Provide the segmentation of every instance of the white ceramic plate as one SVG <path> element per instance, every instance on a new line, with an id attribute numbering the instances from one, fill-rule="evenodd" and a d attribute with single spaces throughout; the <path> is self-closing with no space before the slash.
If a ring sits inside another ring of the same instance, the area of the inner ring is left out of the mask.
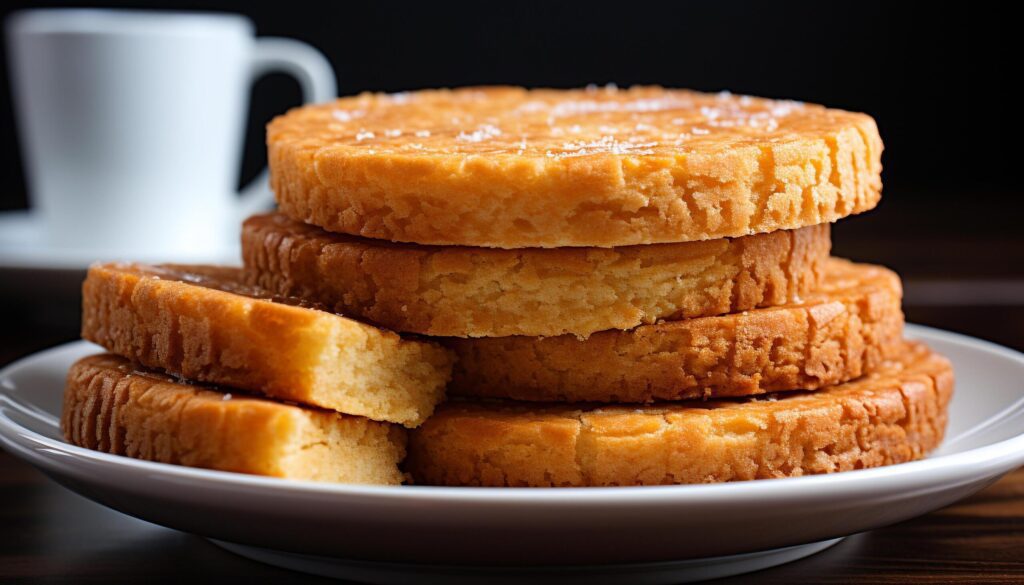
<path id="1" fill-rule="evenodd" d="M 231 551 L 278 565 L 321 574 L 382 583 L 405 582 L 413 573 L 421 580 L 444 582 L 529 579 L 593 584 L 606 582 L 665 583 L 723 576 L 779 564 L 822 550 L 844 536 L 908 519 L 952 503 L 975 492 L 1024 463 L 1024 354 L 966 336 L 910 325 L 907 336 L 923 340 L 954 361 L 957 380 L 946 443 L 929 459 L 890 467 L 811 477 L 692 486 L 536 489 L 508 488 L 368 487 L 280 480 L 137 461 L 74 447 L 61 440 L 58 423 L 64 374 L 74 360 L 98 349 L 85 341 L 64 345 L 21 360 L 0 372 L 0 445 L 43 470 L 61 484 L 110 507 L 149 521 L 212 538 Z"/>
<path id="2" fill-rule="evenodd" d="M 83 273 L 89 265 L 98 260 L 106 261 L 127 260 L 148 263 L 170 262 L 187 263 L 239 264 L 240 246 L 238 239 L 240 225 L 225 226 L 223 244 L 214 249 L 167 254 L 148 254 L 144 251 L 127 249 L 110 249 L 83 247 L 56 247 L 48 244 L 45 240 L 39 218 L 27 211 L 0 212 L 0 270 L 27 270 Z"/>

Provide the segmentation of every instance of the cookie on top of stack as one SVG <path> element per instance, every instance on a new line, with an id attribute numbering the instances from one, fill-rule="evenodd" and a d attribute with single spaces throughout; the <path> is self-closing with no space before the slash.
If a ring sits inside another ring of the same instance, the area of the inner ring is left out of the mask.
<path id="1" fill-rule="evenodd" d="M 830 258 L 830 222 L 873 208 L 880 198 L 881 142 L 871 117 L 807 104 L 649 87 L 572 90 L 485 88 L 363 95 L 291 111 L 268 126 L 269 169 L 280 212 L 250 218 L 243 226 L 243 268 L 96 266 L 86 282 L 84 336 L 128 359 L 94 358 L 77 370 L 103 370 L 103 384 L 77 381 L 98 375 L 72 372 L 64 423 L 71 440 L 87 446 L 162 461 L 263 474 L 340 481 L 481 486 L 594 486 L 715 482 L 823 473 L 891 464 L 923 457 L 942 440 L 953 381 L 950 363 L 921 345 L 902 340 L 901 281 L 887 269 Z M 136 428 L 171 408 L 208 411 L 151 435 Z M 239 431 L 262 437 L 258 457 L 233 443 Z M 133 400 L 131 386 L 160 387 L 175 398 L 156 405 L 145 389 Z M 152 368 L 213 386 L 201 389 L 150 371 L 132 375 L 131 367 Z M 210 398 L 237 392 L 254 394 L 240 402 Z M 265 422 L 272 409 L 288 425 Z M 323 454 L 305 462 L 311 444 Z"/>

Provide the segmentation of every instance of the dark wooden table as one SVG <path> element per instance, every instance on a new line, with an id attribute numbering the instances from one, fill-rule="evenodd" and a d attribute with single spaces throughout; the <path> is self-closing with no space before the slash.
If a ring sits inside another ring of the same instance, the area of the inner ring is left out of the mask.
<path id="1" fill-rule="evenodd" d="M 194 581 L 294 583 L 328 581 L 272 568 L 237 557 L 196 536 L 181 533 L 121 515 L 67 491 L 21 461 L 0 451 L 0 583 L 176 583 Z M 917 519 L 851 537 L 823 553 L 795 563 L 717 583 L 1024 583 L 1024 468 L 967 500 Z M 900 271 L 906 279 L 908 320 L 971 334 L 1024 351 L 1024 247 L 1018 233 L 987 233 L 964 238 L 917 238 L 908 236 L 898 216 L 893 220 L 852 220 L 836 229 L 837 252 L 857 259 L 886 263 Z M 55 290 L 27 294 L 32 274 L 1 275 L 0 291 L 0 365 L 44 347 L 76 338 L 77 316 L 75 293 Z"/>

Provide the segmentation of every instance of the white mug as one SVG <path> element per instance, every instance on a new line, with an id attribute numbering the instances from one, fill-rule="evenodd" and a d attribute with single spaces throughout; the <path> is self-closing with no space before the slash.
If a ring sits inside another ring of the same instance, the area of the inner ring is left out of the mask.
<path id="1" fill-rule="evenodd" d="M 29 189 L 29 202 L 40 217 L 52 247 L 86 247 L 127 253 L 164 254 L 198 252 L 233 244 L 242 217 L 273 202 L 264 172 L 238 196 L 236 192 L 250 85 L 257 76 L 276 70 L 291 74 L 299 81 L 305 103 L 336 98 L 336 82 L 328 60 L 314 48 L 293 39 L 254 37 L 254 25 L 244 16 L 227 14 L 80 9 L 44 9 L 19 12 L 6 22 L 12 84 Z"/>

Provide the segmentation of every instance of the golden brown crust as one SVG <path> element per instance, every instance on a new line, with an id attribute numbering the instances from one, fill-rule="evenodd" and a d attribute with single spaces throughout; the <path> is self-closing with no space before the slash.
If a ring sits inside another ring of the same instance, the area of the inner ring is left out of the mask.
<path id="1" fill-rule="evenodd" d="M 459 355 L 448 392 L 457 395 L 539 401 L 585 401 L 641 403 L 656 400 L 754 395 L 768 392 L 801 389 L 815 389 L 853 379 L 870 371 L 900 348 L 903 325 L 900 278 L 887 269 L 832 258 L 823 264 L 825 274 L 820 290 L 793 304 L 725 315 L 646 325 L 630 331 L 597 332 L 584 341 L 571 336 L 464 339 L 452 338 L 444 342 Z"/>
<path id="2" fill-rule="evenodd" d="M 408 468 L 417 483 L 439 485 L 494 486 L 602 486 L 701 483 L 785 477 L 836 472 L 902 463 L 923 457 L 941 442 L 946 426 L 948 404 L 954 386 L 950 362 L 920 344 L 910 343 L 893 359 L 863 378 L 813 393 L 798 393 L 728 402 L 667 403 L 640 407 L 448 402 L 410 436 Z"/>
<path id="3" fill-rule="evenodd" d="M 396 95 L 366 94 L 293 110 L 268 125 L 268 152 L 271 180 L 281 210 L 292 217 L 333 231 L 393 241 L 506 248 L 585 246 L 607 247 L 735 237 L 826 223 L 873 208 L 879 200 L 882 144 L 874 121 L 869 116 L 794 102 L 647 87 L 562 91 L 491 87 L 416 92 Z"/>
<path id="4" fill-rule="evenodd" d="M 321 303 L 339 313 L 354 315 L 395 330 L 434 335 L 465 337 L 532 336 L 570 334 L 581 336 L 608 329 L 628 329 L 662 319 L 672 320 L 727 313 L 788 303 L 816 289 L 831 247 L 828 224 L 733 239 L 616 248 L 498 249 L 397 244 L 326 232 L 277 214 L 251 217 L 244 224 L 242 243 L 247 281 L 268 290 Z"/>
<path id="5" fill-rule="evenodd" d="M 200 266 L 147 266 L 128 264 L 99 264 L 91 267 L 83 287 L 82 337 L 142 364 L 195 380 L 260 392 L 274 397 L 409 426 L 420 424 L 443 398 L 453 359 L 449 352 L 433 343 L 405 340 L 393 333 L 323 311 L 285 303 L 294 300 L 257 298 L 266 293 L 242 284 L 241 269 Z"/>
<path id="6" fill-rule="evenodd" d="M 61 426 L 68 441 L 81 447 L 139 459 L 219 470 L 288 478 L 352 483 L 399 484 L 403 478 L 398 466 L 405 454 L 406 434 L 400 427 L 363 418 L 281 404 L 268 400 L 218 391 L 181 382 L 161 374 L 139 370 L 124 358 L 106 354 L 83 358 L 71 367 L 67 380 Z"/>

